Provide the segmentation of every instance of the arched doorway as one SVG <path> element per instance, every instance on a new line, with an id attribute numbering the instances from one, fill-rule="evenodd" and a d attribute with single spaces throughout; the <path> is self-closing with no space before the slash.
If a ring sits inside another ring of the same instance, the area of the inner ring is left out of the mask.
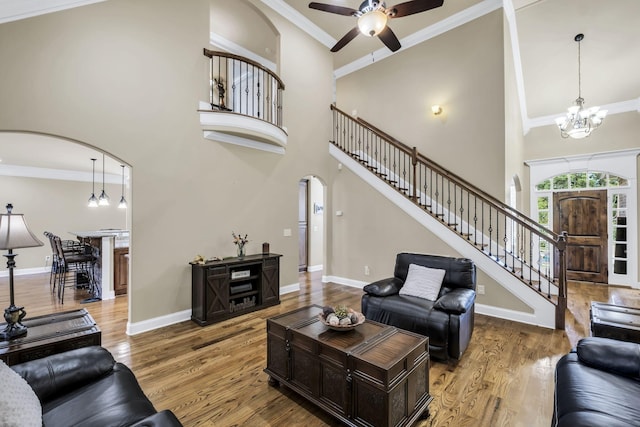
<path id="1" fill-rule="evenodd" d="M 0 185 L 3 189 L 3 198 L 14 205 L 16 212 L 25 213 L 29 219 L 29 225 L 33 232 L 41 236 L 45 230 L 59 235 L 64 239 L 75 239 L 73 232 L 97 231 L 109 229 L 115 233 L 109 261 L 114 268 L 119 255 L 124 257 L 119 262 L 124 263 L 119 270 L 105 269 L 101 276 L 101 299 L 113 299 L 118 291 L 115 286 L 129 285 L 129 259 L 123 256 L 125 245 L 128 253 L 131 197 L 130 184 L 131 167 L 127 163 L 107 152 L 84 142 L 56 135 L 25 131 L 0 131 Z M 25 252 L 21 258 L 18 274 L 30 274 L 50 271 L 51 248 L 47 245 Z M 97 197 L 103 190 L 110 198 L 109 204 L 93 208 L 88 207 L 88 199 L 93 192 Z M 127 208 L 119 208 L 119 203 L 123 195 L 127 203 Z"/>

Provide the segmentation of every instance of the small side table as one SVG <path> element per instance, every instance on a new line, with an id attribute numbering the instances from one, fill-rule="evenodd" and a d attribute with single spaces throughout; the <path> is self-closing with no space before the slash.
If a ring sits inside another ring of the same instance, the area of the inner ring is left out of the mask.
<path id="1" fill-rule="evenodd" d="M 610 338 L 625 341 L 640 343 L 640 309 L 609 304 L 598 302 L 592 302 L 590 311 L 591 325 L 591 336 Z"/>
<path id="2" fill-rule="evenodd" d="M 8 365 L 13 365 L 78 348 L 94 345 L 101 345 L 101 332 L 94 320 L 86 309 L 81 309 L 28 318 L 22 322 L 28 329 L 26 336 L 7 341 L 0 341 L 0 358 Z M 0 329 L 4 328 L 5 324 L 1 324 Z"/>

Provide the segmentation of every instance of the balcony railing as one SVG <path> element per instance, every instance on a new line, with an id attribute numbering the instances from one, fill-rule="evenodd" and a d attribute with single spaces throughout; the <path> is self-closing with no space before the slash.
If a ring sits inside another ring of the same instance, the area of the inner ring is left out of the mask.
<path id="1" fill-rule="evenodd" d="M 284 85 L 280 78 L 271 71 L 258 63 L 236 55 L 218 51 L 212 51 L 205 48 L 204 55 L 210 58 L 210 81 L 209 100 L 212 110 L 222 112 L 235 113 L 260 119 L 282 128 L 282 93 L 284 89 Z"/>

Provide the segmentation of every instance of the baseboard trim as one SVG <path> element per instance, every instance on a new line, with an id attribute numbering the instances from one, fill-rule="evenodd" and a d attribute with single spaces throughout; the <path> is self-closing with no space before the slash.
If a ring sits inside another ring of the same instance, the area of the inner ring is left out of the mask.
<path id="1" fill-rule="evenodd" d="M 308 266 L 307 268 L 307 272 L 312 272 L 321 271 L 323 270 L 323 266 L 322 264 L 320 265 Z"/>
<path id="2" fill-rule="evenodd" d="M 280 287 L 280 294 L 282 295 L 295 292 L 300 290 L 300 284 L 298 283 L 288 285 Z"/>
<path id="3" fill-rule="evenodd" d="M 134 335 L 168 326 L 177 323 L 190 320 L 192 311 L 191 309 L 181 311 L 138 322 L 127 322 L 127 326 L 126 331 L 127 335 Z"/>
<path id="4" fill-rule="evenodd" d="M 350 279 L 337 276 L 333 276 L 329 275 L 330 276 L 322 276 L 322 283 L 327 283 L 329 282 L 338 284 L 357 288 L 361 289 L 370 282 L 366 282 Z"/>
<path id="5" fill-rule="evenodd" d="M 45 267 L 28 268 L 22 269 L 14 269 L 14 276 L 19 276 L 35 274 L 48 273 L 51 271 L 51 266 Z M 0 272 L 0 277 L 9 277 L 9 270 L 4 270 Z"/>
<path id="6" fill-rule="evenodd" d="M 188 309 L 181 311 L 134 323 L 128 321 L 126 331 L 127 335 L 135 335 L 168 326 L 185 321 L 191 320 L 192 309 Z M 300 283 L 295 283 L 293 284 L 284 286 L 280 288 L 280 293 L 281 295 L 295 292 L 300 290 Z"/>
<path id="7" fill-rule="evenodd" d="M 532 313 L 523 312 L 509 309 L 481 304 L 475 303 L 475 313 L 476 313 L 502 319 L 548 328 L 547 326 L 539 324 L 537 321 L 537 317 Z"/>

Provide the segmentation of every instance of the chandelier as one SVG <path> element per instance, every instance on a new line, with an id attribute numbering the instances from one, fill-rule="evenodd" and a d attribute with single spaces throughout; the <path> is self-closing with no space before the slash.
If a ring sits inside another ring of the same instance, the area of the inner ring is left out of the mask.
<path id="1" fill-rule="evenodd" d="M 601 125 L 607 113 L 607 110 L 601 110 L 597 106 L 586 109 L 584 106 L 584 100 L 581 95 L 581 74 L 580 51 L 580 42 L 584 39 L 584 34 L 577 34 L 574 39 L 578 44 L 578 85 L 579 93 L 574 105 L 568 108 L 568 112 L 566 116 L 557 118 L 555 121 L 563 138 L 570 137 L 576 139 L 580 139 L 589 136 L 593 130 Z"/>

